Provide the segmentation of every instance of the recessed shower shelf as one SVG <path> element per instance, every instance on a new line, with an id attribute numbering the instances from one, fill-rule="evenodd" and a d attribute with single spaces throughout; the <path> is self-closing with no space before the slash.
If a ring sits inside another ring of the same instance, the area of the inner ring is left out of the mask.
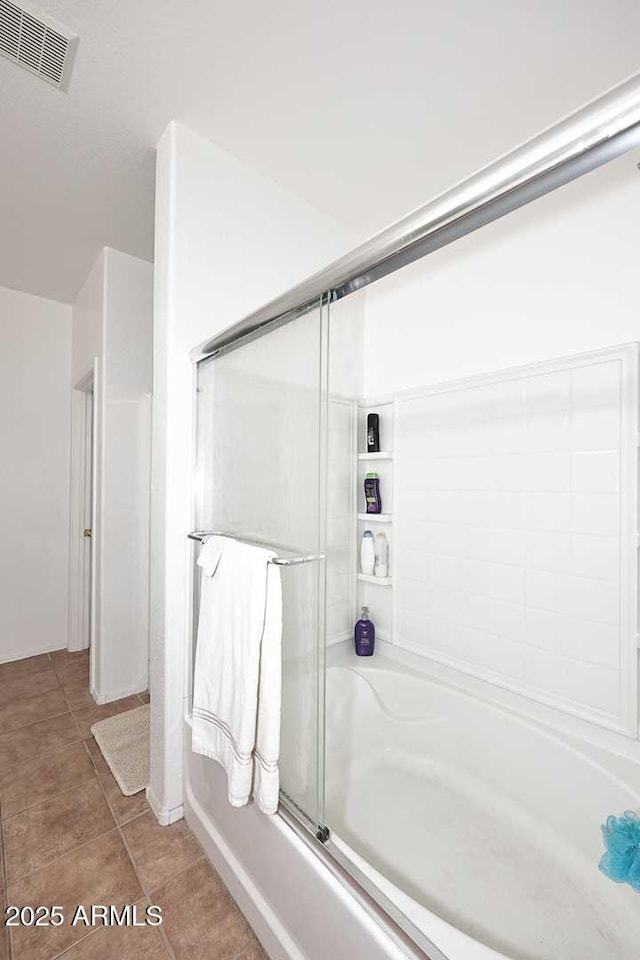
<path id="1" fill-rule="evenodd" d="M 362 461 L 383 460 L 393 460 L 393 452 L 389 451 L 384 452 L 364 453 L 358 454 L 358 460 Z"/>
<path id="2" fill-rule="evenodd" d="M 375 584 L 379 586 L 390 586 L 392 583 L 392 577 L 379 577 L 367 575 L 358 572 L 357 577 L 358 580 L 363 582 Z"/>
<path id="3" fill-rule="evenodd" d="M 379 514 L 357 513 L 358 520 L 377 523 L 393 523 L 393 516 L 389 514 Z"/>

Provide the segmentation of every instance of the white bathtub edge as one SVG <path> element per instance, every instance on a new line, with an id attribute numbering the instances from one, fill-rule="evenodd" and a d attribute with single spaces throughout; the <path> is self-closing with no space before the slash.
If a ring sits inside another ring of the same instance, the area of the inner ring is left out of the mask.
<path id="1" fill-rule="evenodd" d="M 442 956 L 457 960 L 511 960 L 507 956 L 480 942 L 441 918 L 406 894 L 391 881 L 386 878 L 339 837 L 333 833 L 331 842 L 337 850 L 364 875 L 370 878 L 381 893 L 397 906 L 409 920 L 430 939 Z"/>
<path id="2" fill-rule="evenodd" d="M 184 807 L 186 820 L 250 924 L 272 960 L 306 960 L 303 954 L 248 872 L 202 808 L 187 783 Z"/>

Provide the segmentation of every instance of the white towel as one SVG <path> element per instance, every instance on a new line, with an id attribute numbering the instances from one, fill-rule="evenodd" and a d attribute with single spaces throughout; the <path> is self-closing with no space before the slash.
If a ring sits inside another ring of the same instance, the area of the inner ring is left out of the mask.
<path id="1" fill-rule="evenodd" d="M 276 554 L 265 549 L 216 536 L 207 538 L 200 551 L 198 564 L 203 570 L 194 681 L 192 750 L 218 761 L 228 773 L 228 801 L 235 806 L 244 806 L 252 794 L 263 813 L 275 813 L 278 805 L 281 686 L 282 597 L 279 568 L 268 561 Z"/>

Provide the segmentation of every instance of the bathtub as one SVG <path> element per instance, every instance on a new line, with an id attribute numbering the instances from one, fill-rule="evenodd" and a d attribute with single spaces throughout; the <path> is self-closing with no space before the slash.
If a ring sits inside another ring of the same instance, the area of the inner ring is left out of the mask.
<path id="1" fill-rule="evenodd" d="M 380 655 L 365 661 L 349 653 L 333 657 L 326 674 L 326 822 L 331 832 L 331 845 L 337 857 L 351 864 L 450 960 L 637 960 L 640 955 L 640 896 L 627 885 L 614 884 L 597 869 L 603 849 L 600 828 L 607 815 L 640 808 L 638 766 L 579 744 L 551 728 Z"/>

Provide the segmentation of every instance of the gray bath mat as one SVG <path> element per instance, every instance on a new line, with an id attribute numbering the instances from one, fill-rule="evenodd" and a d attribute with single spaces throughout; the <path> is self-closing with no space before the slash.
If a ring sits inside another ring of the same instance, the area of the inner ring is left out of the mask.
<path id="1" fill-rule="evenodd" d="M 149 718 L 150 708 L 147 704 L 97 722 L 91 727 L 91 731 L 118 785 L 125 796 L 130 796 L 139 792 L 147 787 L 149 776 Z"/>

